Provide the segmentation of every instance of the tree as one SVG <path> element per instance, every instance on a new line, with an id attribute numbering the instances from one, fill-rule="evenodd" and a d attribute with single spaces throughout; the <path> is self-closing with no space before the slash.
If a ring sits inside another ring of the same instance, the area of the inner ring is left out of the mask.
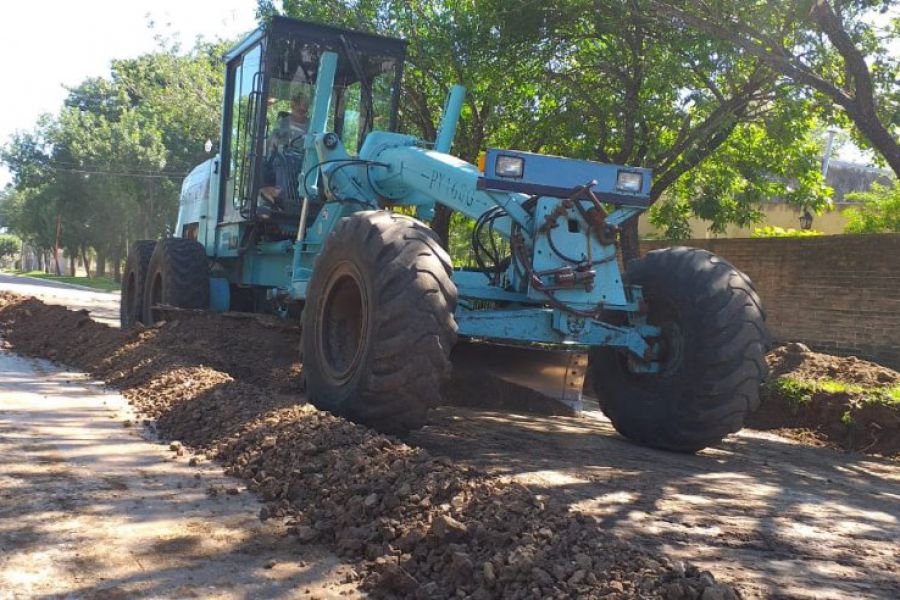
<path id="1" fill-rule="evenodd" d="M 900 176 L 900 147 L 896 133 L 900 125 L 900 62 L 891 57 L 886 39 L 896 36 L 900 28 L 897 18 L 892 21 L 885 37 L 881 38 L 873 18 L 878 9 L 883 13 L 894 4 L 894 0 L 769 0 L 712 2 L 705 0 L 686 2 L 654 0 L 652 4 L 659 17 L 696 30 L 734 45 L 765 66 L 840 108 L 866 141 L 881 154 L 889 166 Z"/>
<path id="2" fill-rule="evenodd" d="M 21 240 L 13 235 L 5 234 L 0 234 L 0 263 L 7 257 L 16 255 L 21 250 Z"/>
<path id="3" fill-rule="evenodd" d="M 847 209 L 843 213 L 848 219 L 845 229 L 846 233 L 858 234 L 900 232 L 900 183 L 895 182 L 889 187 L 874 183 L 870 191 L 848 194 L 847 199 L 856 202 L 860 202 L 859 206 Z"/>
<path id="4" fill-rule="evenodd" d="M 610 0 L 568 1 L 548 13 L 545 46 L 551 51 L 538 57 L 546 82 L 540 87 L 538 109 L 507 143 L 516 147 L 524 143 L 534 150 L 614 163 L 651 167 L 655 174 L 650 196 L 654 202 L 665 199 L 653 214 L 669 233 L 685 231 L 686 218 L 694 215 L 711 221 L 713 230 L 723 230 L 728 223 L 746 224 L 758 217 L 757 203 L 778 194 L 793 202 L 820 207 L 824 201 L 824 184 L 817 172 L 816 149 L 808 134 L 807 101 L 777 82 L 775 74 L 726 43 L 691 30 L 673 29 L 669 23 L 650 18 L 650 2 Z M 637 222 L 633 220 L 622 239 L 626 257 L 637 256 Z M 778 174 L 788 174 L 803 182 L 788 193 L 788 184 L 778 182 Z"/>
<path id="5" fill-rule="evenodd" d="M 131 241 L 161 236 L 176 214 L 181 179 L 194 166 L 208 157 L 202 147 L 207 139 L 217 140 L 220 125 L 223 71 L 220 59 L 228 43 L 200 43 L 184 54 L 176 44 L 163 40 L 158 51 L 132 59 L 114 61 L 109 78 L 91 78 L 72 88 L 58 116 L 43 116 L 32 132 L 16 134 L 0 152 L 0 158 L 12 171 L 14 189 L 3 201 L 0 210 L 9 228 L 40 248 L 52 248 L 55 243 L 57 218 L 61 224 L 60 241 L 71 257 L 81 256 L 87 269 L 87 258 L 93 249 L 101 266 L 110 259 L 115 277 Z"/>
<path id="6" fill-rule="evenodd" d="M 770 169 L 800 169 L 805 183 L 789 199 L 819 205 L 823 186 L 816 178 L 811 144 L 788 117 L 803 114 L 806 100 L 777 82 L 775 73 L 726 43 L 694 31 L 676 28 L 649 17 L 650 0 L 569 0 L 546 5 L 525 0 L 468 2 L 443 0 L 415 3 L 290 0 L 282 2 L 281 11 L 289 15 L 409 38 L 410 53 L 403 91 L 402 124 L 426 139 L 433 139 L 445 92 L 452 83 L 463 83 L 470 89 L 453 152 L 471 162 L 486 144 L 602 161 L 652 167 L 656 171 L 651 196 L 657 200 L 686 174 L 704 164 L 708 180 L 724 181 L 738 170 L 724 159 L 741 151 L 744 189 L 712 202 L 713 192 L 725 188 L 708 186 L 697 193 L 706 200 L 680 203 L 687 212 L 715 216 L 714 226 L 755 215 L 749 204 L 760 199 L 765 191 L 788 191 L 771 184 Z M 446 241 L 449 212 L 440 208 L 432 225 Z M 729 144 L 735 131 L 743 131 L 739 144 L 722 154 L 722 161 L 708 161 Z M 262 1 L 259 10 L 263 17 L 279 11 L 272 1 Z M 633 220 L 628 231 L 632 242 L 626 254 L 635 254 L 636 224 Z M 772 152 L 770 148 L 782 140 L 793 145 L 790 152 Z M 680 199 L 697 191 L 683 184 L 679 189 Z M 756 126 L 754 133 L 742 129 L 748 124 Z"/>

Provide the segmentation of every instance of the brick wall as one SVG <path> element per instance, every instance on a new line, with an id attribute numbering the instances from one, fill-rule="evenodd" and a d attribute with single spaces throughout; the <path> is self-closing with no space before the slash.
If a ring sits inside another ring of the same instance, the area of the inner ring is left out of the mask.
<path id="1" fill-rule="evenodd" d="M 841 355 L 854 355 L 900 370 L 900 233 L 864 236 L 829 236 L 801 239 L 732 239 L 691 240 L 683 244 L 707 249 L 722 256 L 749 275 L 754 282 L 767 309 L 769 329 L 778 341 L 801 341 L 815 350 Z M 642 241 L 642 253 L 671 244 L 664 242 Z"/>

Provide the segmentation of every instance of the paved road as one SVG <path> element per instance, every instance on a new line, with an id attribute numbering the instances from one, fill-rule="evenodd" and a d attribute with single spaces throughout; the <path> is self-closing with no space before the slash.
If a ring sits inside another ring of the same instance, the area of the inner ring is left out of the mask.
<path id="1" fill-rule="evenodd" d="M 350 567 L 316 546 L 301 546 L 277 519 L 262 522 L 257 518 L 261 505 L 239 480 L 227 478 L 210 462 L 190 467 L 187 456 L 178 456 L 166 446 L 140 437 L 137 426 L 123 427 L 124 420 L 134 420 L 126 401 L 73 373 L 67 373 L 45 361 L 25 359 L 0 350 L 0 599 L 37 598 L 311 598 L 361 597 L 354 584 L 345 583 Z"/>
<path id="2" fill-rule="evenodd" d="M 0 291 L 7 291 L 28 296 L 35 296 L 46 303 L 62 305 L 77 310 L 84 309 L 89 311 L 95 320 L 117 327 L 119 323 L 119 294 L 97 291 L 89 291 L 63 283 L 18 276 L 0 272 Z"/>

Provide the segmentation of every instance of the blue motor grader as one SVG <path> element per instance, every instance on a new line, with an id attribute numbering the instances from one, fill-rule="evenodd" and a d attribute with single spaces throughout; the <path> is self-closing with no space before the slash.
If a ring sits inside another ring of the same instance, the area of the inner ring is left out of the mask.
<path id="1" fill-rule="evenodd" d="M 477 166 L 449 154 L 466 92 L 458 85 L 449 94 L 435 141 L 397 132 L 405 41 L 275 16 L 228 53 L 219 154 L 192 170 L 183 183 L 177 222 L 172 237 L 132 245 L 122 285 L 121 325 L 158 323 L 170 309 L 267 312 L 301 320 L 303 370 L 309 399 L 320 407 L 387 432 L 399 433 L 421 426 L 454 367 L 477 370 L 552 397 L 573 410 L 580 410 L 586 372 L 602 409 L 622 435 L 650 446 L 694 452 L 741 428 L 747 414 L 758 406 L 767 340 L 764 311 L 749 279 L 721 258 L 699 249 L 675 248 L 654 251 L 622 268 L 618 248 L 622 226 L 650 206 L 651 170 L 488 147 Z M 456 268 L 429 225 L 439 203 L 473 220 L 469 266 Z"/>

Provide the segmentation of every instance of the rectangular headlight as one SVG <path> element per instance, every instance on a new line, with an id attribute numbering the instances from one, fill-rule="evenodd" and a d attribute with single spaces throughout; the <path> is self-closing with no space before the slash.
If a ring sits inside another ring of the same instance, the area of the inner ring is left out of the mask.
<path id="1" fill-rule="evenodd" d="M 495 168 L 495 174 L 500 177 L 515 178 L 522 178 L 524 170 L 524 158 L 505 155 L 500 155 L 496 157 Z"/>
<path id="2" fill-rule="evenodd" d="M 619 170 L 617 174 L 616 186 L 616 190 L 633 193 L 637 193 L 641 191 L 643 186 L 643 177 L 641 173 Z"/>

